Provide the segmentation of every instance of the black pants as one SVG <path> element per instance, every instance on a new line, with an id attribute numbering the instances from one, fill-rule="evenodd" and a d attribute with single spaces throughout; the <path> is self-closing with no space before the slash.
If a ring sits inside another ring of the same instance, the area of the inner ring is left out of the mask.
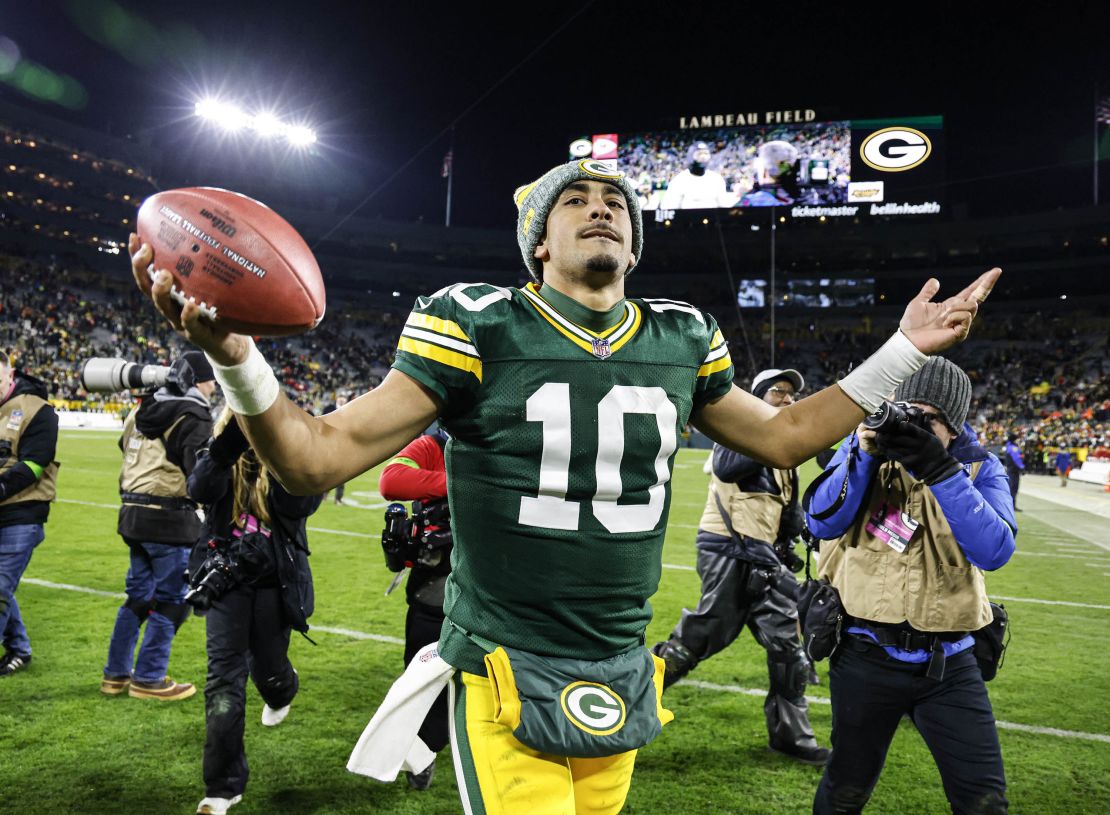
<path id="1" fill-rule="evenodd" d="M 205 694 L 206 740 L 204 750 L 203 772 L 207 796 L 229 798 L 243 793 L 249 774 L 243 739 L 245 722 L 246 682 L 248 673 L 264 701 L 272 708 L 283 707 L 291 702 L 298 690 L 298 678 L 288 658 L 288 650 L 291 628 L 283 622 L 279 589 L 236 586 L 214 604 L 206 616 L 208 672 Z"/>
<path id="2" fill-rule="evenodd" d="M 406 618 L 405 633 L 404 663 L 406 667 L 418 651 L 426 645 L 438 641 L 444 618 L 442 607 L 432 606 L 410 599 Z M 430 709 L 419 731 L 419 738 L 434 752 L 440 752 L 449 742 L 447 692 L 446 688 L 437 698 Z"/>
<path id="3" fill-rule="evenodd" d="M 758 643 L 766 650 L 769 679 L 769 691 L 764 708 L 770 743 L 780 749 L 815 747 L 817 742 L 808 719 L 808 708 L 804 693 L 809 673 L 809 664 L 801 645 L 798 631 L 797 580 L 785 567 L 770 568 L 699 549 L 697 557 L 697 569 L 702 581 L 702 592 L 696 610 L 685 610 L 671 637 L 683 643 L 699 662 L 719 652 L 732 643 L 747 626 Z"/>
<path id="4" fill-rule="evenodd" d="M 1007 467 L 1006 470 L 1011 496 L 1016 509 L 1017 497 L 1021 475 L 1021 471 L 1015 467 Z"/>
<path id="5" fill-rule="evenodd" d="M 869 799 L 883 767 L 886 755 L 902 716 L 909 715 L 934 757 L 952 812 L 958 815 L 999 815 L 1008 812 L 1004 771 L 993 711 L 979 668 L 970 650 L 947 659 L 943 679 L 936 681 L 924 676 L 928 665 L 903 663 L 889 657 L 882 648 L 848 634 L 833 655 L 829 674 L 832 703 L 832 755 L 819 785 L 813 808 L 814 815 L 847 815 L 860 812 Z"/>

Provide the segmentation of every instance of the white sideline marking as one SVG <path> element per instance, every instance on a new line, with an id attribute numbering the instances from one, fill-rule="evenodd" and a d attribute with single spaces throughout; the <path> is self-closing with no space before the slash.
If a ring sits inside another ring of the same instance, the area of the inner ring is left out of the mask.
<path id="1" fill-rule="evenodd" d="M 1046 557 L 1072 559 L 1085 559 L 1093 557 L 1100 557 L 1099 553 L 1095 552 L 1084 555 L 1080 554 L 1071 554 L 1052 552 L 1033 552 L 1018 549 L 1014 554 L 1016 555 Z"/>
<path id="2" fill-rule="evenodd" d="M 675 564 L 663 563 L 662 567 L 667 569 L 689 571 L 696 571 L 696 568 L 693 566 L 688 566 Z"/>
<path id="3" fill-rule="evenodd" d="M 305 527 L 308 531 L 352 537 L 371 539 L 376 538 L 381 536 L 364 533 L 360 533 L 342 530 L 338 530 L 326 528 L 310 527 Z"/>
<path id="4" fill-rule="evenodd" d="M 307 527 L 308 531 L 318 532 L 343 536 L 371 539 L 377 538 L 377 535 L 325 528 L 313 527 Z M 120 505 L 118 504 L 108 504 L 75 500 L 73 499 L 56 499 L 57 503 L 73 504 L 118 510 Z"/>
<path id="5" fill-rule="evenodd" d="M 126 594 L 121 592 L 113 592 L 100 590 L 63 583 L 56 583 L 44 580 L 28 577 L 24 577 L 21 582 L 48 588 L 60 589 L 90 594 L 98 596 L 121 599 L 126 598 Z"/>
<path id="6" fill-rule="evenodd" d="M 372 634 L 344 628 L 324 626 L 312 626 L 309 631 L 316 631 L 345 636 L 355 639 L 362 640 L 370 640 L 399 645 L 404 645 L 405 641 L 399 638 L 385 635 Z"/>
<path id="7" fill-rule="evenodd" d="M 1110 735 L 1072 731 L 1055 728 L 1027 725 L 1002 721 L 995 721 L 998 728 L 1049 736 L 1110 743 Z M 344 636 L 360 640 L 368 640 L 403 646 L 405 640 L 391 636 L 374 634 L 345 628 L 325 626 L 314 626 L 311 630 Z M 684 679 L 676 683 L 702 689 L 758 697 L 766 697 L 767 691 L 762 689 L 746 688 L 734 685 L 723 685 L 695 680 Z M 53 588 L 114 598 L 125 598 L 125 594 L 98 590 L 69 584 L 58 583 L 32 578 L 24 577 L 22 582 L 49 588 Z M 806 696 L 807 701 L 812 704 L 826 705 L 831 704 L 830 698 Z M 1001 598 L 997 599 L 1019 600 L 1019 598 Z M 1071 603 L 1060 603 L 1066 605 L 1083 605 Z M 1110 606 L 1095 606 L 1099 608 L 1110 608 Z M 1053 602 L 1051 601 L 1032 601 L 1036 602 Z"/>
<path id="8" fill-rule="evenodd" d="M 990 595 L 994 599 L 1006 601 L 1053 605 L 1074 607 L 1103 610 L 1110 610 L 1110 605 L 1090 604 L 1075 602 L 1038 599 L 1002 596 L 998 595 Z"/>

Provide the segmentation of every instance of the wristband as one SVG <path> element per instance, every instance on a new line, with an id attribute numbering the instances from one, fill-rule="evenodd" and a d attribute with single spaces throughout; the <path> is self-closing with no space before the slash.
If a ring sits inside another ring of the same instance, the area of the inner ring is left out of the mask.
<path id="1" fill-rule="evenodd" d="M 890 398 L 901 383 L 924 365 L 929 356 L 917 349 L 899 329 L 890 339 L 866 360 L 837 383 L 846 394 L 869 415 L 877 410 L 886 399 Z"/>
<path id="2" fill-rule="evenodd" d="M 212 365 L 216 380 L 221 387 L 226 402 L 234 413 L 247 416 L 253 416 L 263 413 L 277 400 L 280 390 L 278 380 L 252 339 L 248 338 L 250 348 L 246 361 L 232 366 L 224 366 L 219 364 L 209 356 L 208 360 Z"/>

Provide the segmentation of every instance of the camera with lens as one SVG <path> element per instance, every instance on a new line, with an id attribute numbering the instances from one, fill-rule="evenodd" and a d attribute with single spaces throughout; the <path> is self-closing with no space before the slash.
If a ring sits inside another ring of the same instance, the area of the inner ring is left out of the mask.
<path id="1" fill-rule="evenodd" d="M 80 380 L 82 387 L 89 392 L 112 393 L 133 389 L 143 389 L 158 388 L 166 384 L 171 372 L 171 367 L 136 363 L 117 358 L 94 358 L 86 359 L 82 366 Z"/>
<path id="2" fill-rule="evenodd" d="M 864 419 L 863 424 L 865 428 L 881 433 L 888 433 L 894 431 L 900 423 L 909 423 L 930 432 L 932 418 L 920 408 L 906 402 L 897 402 L 885 401 L 876 411 Z"/>
<path id="3" fill-rule="evenodd" d="M 213 604 L 240 582 L 239 569 L 228 553 L 221 549 L 217 540 L 213 539 L 208 542 L 208 554 L 196 573 L 187 577 L 190 587 L 184 598 L 185 602 L 189 603 L 199 615 L 209 610 Z"/>
<path id="4" fill-rule="evenodd" d="M 402 503 L 390 503 L 385 512 L 385 524 L 382 534 L 382 545 L 387 567 L 394 572 L 418 566 L 430 568 L 437 566 L 442 562 L 453 542 L 450 526 L 447 498 L 426 502 L 412 501 L 411 515 Z"/>
<path id="5" fill-rule="evenodd" d="M 795 542 L 794 539 L 780 539 L 775 541 L 772 548 L 780 561 L 789 571 L 796 573 L 802 570 L 805 565 L 805 561 L 797 555 L 794 549 Z"/>

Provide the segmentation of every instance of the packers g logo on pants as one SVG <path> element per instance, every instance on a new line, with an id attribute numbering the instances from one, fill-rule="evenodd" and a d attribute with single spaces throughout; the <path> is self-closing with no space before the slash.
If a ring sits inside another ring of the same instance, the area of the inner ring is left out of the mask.
<path id="1" fill-rule="evenodd" d="M 599 736 L 607 736 L 617 731 L 624 725 L 626 718 L 626 707 L 622 698 L 605 685 L 583 681 L 578 681 L 566 686 L 560 694 L 560 702 L 563 713 L 576 727 L 592 735 Z"/>

